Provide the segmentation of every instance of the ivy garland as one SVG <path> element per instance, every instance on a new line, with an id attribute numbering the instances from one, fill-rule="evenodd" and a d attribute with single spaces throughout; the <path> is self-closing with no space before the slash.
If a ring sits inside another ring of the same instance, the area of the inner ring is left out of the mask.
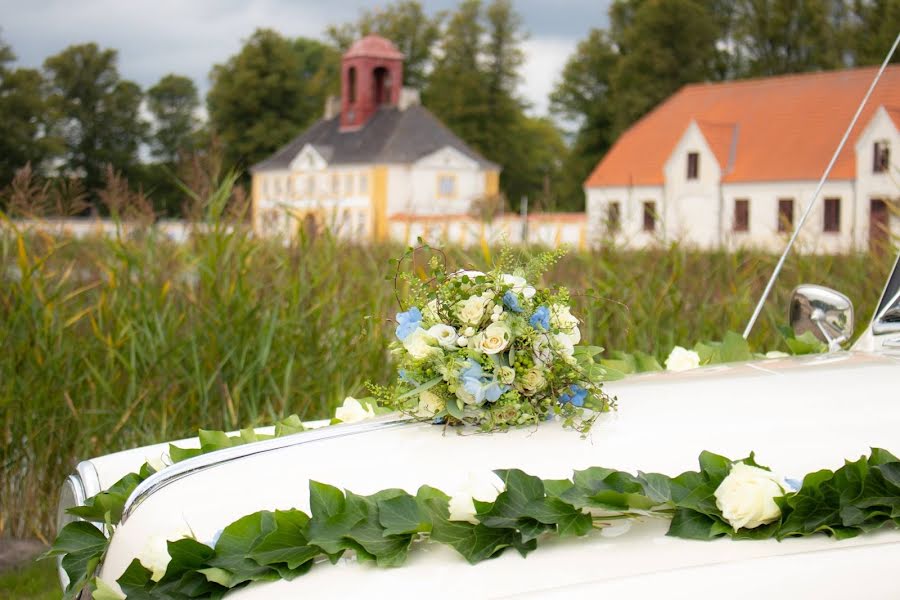
<path id="1" fill-rule="evenodd" d="M 758 467 L 752 456 L 737 462 L 705 451 L 699 456 L 699 470 L 672 477 L 656 473 L 629 473 L 597 466 L 575 472 L 571 480 L 544 480 L 517 469 L 495 470 L 506 486 L 493 502 L 475 502 L 477 524 L 449 520 L 449 495 L 431 486 L 421 486 L 414 496 L 400 489 L 387 489 L 365 497 L 317 481 L 310 481 L 310 514 L 297 510 L 255 512 L 228 525 L 213 546 L 188 538 L 167 543 L 171 559 L 162 578 L 154 582 L 150 571 L 135 559 L 117 581 L 129 599 L 218 598 L 253 581 L 292 580 L 326 559 L 334 563 L 349 550 L 359 559 L 385 568 L 403 565 L 412 546 L 427 543 L 449 544 L 473 565 L 513 548 L 525 557 L 543 536 L 580 537 L 617 519 L 653 516 L 671 519 L 667 535 L 705 541 L 726 536 L 735 539 L 778 539 L 822 533 L 842 540 L 886 526 L 900 527 L 900 460 L 886 450 L 873 448 L 869 455 L 846 463 L 836 471 L 822 470 L 806 475 L 799 490 L 775 499 L 782 514 L 774 522 L 752 529 L 732 529 L 717 506 L 714 493 L 736 462 Z M 64 597 L 73 598 L 87 585 L 98 600 L 121 597 L 94 576 L 110 541 L 95 525 L 79 520 L 64 527 L 46 556 L 60 556 L 71 581 Z M 128 475 L 111 488 L 69 512 L 83 518 L 105 521 L 110 533 L 120 518 L 127 495 L 153 471 L 146 464 L 140 473 Z"/>

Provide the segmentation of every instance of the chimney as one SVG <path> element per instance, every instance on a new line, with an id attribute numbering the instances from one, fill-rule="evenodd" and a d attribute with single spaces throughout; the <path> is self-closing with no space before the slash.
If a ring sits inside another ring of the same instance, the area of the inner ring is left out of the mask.
<path id="1" fill-rule="evenodd" d="M 381 106 L 398 106 L 401 94 L 404 57 L 390 41 L 377 35 L 368 35 L 354 43 L 348 51 L 343 55 L 341 73 L 341 130 L 350 130 L 362 128 Z"/>

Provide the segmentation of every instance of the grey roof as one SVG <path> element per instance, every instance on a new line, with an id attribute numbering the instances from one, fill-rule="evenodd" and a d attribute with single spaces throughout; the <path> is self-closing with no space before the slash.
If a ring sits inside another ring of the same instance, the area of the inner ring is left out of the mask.
<path id="1" fill-rule="evenodd" d="M 448 145 L 474 160 L 485 169 L 499 169 L 498 165 L 486 159 L 459 138 L 425 108 L 420 105 L 413 105 L 403 110 L 393 107 L 382 107 L 359 130 L 340 132 L 339 127 L 340 116 L 320 120 L 269 157 L 250 168 L 254 172 L 287 168 L 304 146 L 310 143 L 329 164 L 375 163 L 390 164 L 409 164 Z"/>

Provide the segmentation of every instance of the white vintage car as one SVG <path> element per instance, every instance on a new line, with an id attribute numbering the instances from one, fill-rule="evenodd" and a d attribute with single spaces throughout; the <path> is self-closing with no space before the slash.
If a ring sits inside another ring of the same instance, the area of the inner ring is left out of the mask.
<path id="1" fill-rule="evenodd" d="M 871 324 L 849 350 L 817 355 L 718 365 L 682 372 L 638 375 L 607 385 L 619 401 L 618 411 L 603 414 L 585 439 L 554 422 L 498 434 L 458 435 L 456 431 L 390 416 L 359 423 L 323 427 L 284 437 L 213 452 L 166 467 L 143 482 L 129 498 L 121 525 L 116 529 L 99 575 L 111 588 L 128 566 L 153 541 L 189 530 L 200 540 L 209 540 L 228 523 L 261 509 L 309 509 L 309 480 L 315 480 L 366 495 L 392 486 L 413 493 L 423 483 L 450 490 L 471 472 L 514 467 L 544 478 L 568 478 L 574 470 L 596 465 L 673 475 L 696 468 L 698 454 L 704 449 L 737 459 L 755 450 L 757 459 L 792 478 L 823 468 L 833 469 L 877 446 L 900 455 L 900 265 L 895 265 Z M 236 600 L 287 598 L 408 598 L 433 597 L 506 598 L 652 597 L 679 598 L 900 598 L 900 582 L 894 574 L 900 562 L 900 529 L 886 529 L 843 541 L 822 535 L 779 541 L 696 541 L 666 537 L 667 522 L 649 518 L 635 524 L 628 533 L 614 538 L 595 533 L 582 538 L 549 539 L 525 559 L 512 551 L 473 566 L 447 546 L 421 543 L 401 568 L 379 568 L 344 558 L 290 581 L 256 582 L 227 595 Z M 162 444 L 83 461 L 65 484 L 59 508 L 63 522 L 65 508 L 79 504 L 166 448 Z M 851 305 L 840 294 L 814 286 L 798 288 L 791 306 L 791 322 L 836 342 L 853 331 Z M 184 440 L 177 445 L 196 446 L 198 440 Z"/>

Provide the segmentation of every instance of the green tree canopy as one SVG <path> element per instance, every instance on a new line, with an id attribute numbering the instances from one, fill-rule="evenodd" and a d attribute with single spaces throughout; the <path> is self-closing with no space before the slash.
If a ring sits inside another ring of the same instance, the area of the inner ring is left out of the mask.
<path id="1" fill-rule="evenodd" d="M 0 120 L 0 189 L 6 186 L 12 179 L 16 171 L 30 162 L 34 170 L 39 170 L 42 164 L 51 154 L 54 149 L 53 140 L 46 136 L 46 106 L 42 90 L 43 82 L 41 74 L 37 70 L 23 68 L 13 69 L 8 67 L 16 58 L 11 48 L 0 39 Z"/>
<path id="2" fill-rule="evenodd" d="M 199 106 L 199 99 L 196 86 L 190 78 L 169 73 L 147 91 L 147 105 L 154 118 L 154 129 L 150 144 L 154 158 L 173 165 L 177 161 L 181 152 L 191 150 L 194 143 L 194 137 L 198 127 L 198 121 L 195 113 Z"/>
<path id="3" fill-rule="evenodd" d="M 444 17 L 443 12 L 430 17 L 425 13 L 420 2 L 416 0 L 401 0 L 380 8 L 363 10 L 356 22 L 329 26 L 326 33 L 341 51 L 346 51 L 353 42 L 366 35 L 373 33 L 380 35 L 392 41 L 405 56 L 404 65 L 404 85 L 419 89 L 424 86 L 432 62 L 433 50 L 441 31 L 441 23 Z"/>
<path id="4" fill-rule="evenodd" d="M 140 119 L 139 110 L 143 95 L 139 86 L 133 82 L 120 79 L 117 67 L 117 51 L 110 49 L 100 49 L 94 42 L 69 47 L 57 55 L 47 58 L 44 65 L 49 92 L 48 100 L 54 131 L 63 141 L 65 170 L 83 176 L 86 188 L 92 191 L 101 187 L 106 164 L 127 174 L 137 162 L 137 153 L 147 131 L 147 124 Z"/>
<path id="5" fill-rule="evenodd" d="M 207 97 L 210 125 L 226 147 L 226 162 L 246 167 L 266 157 L 321 116 L 327 96 L 338 89 L 339 56 L 335 50 L 319 42 L 302 38 L 291 40 L 272 30 L 258 29 L 245 43 L 240 52 L 223 64 L 215 66 L 211 73 L 212 86 Z"/>

